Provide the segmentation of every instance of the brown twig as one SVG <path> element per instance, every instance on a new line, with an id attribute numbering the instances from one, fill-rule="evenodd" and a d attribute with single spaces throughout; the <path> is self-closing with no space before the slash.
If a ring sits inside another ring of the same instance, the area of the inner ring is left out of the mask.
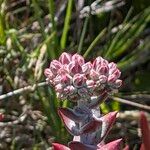
<path id="1" fill-rule="evenodd" d="M 47 85 L 47 83 L 46 82 L 43 82 L 39 83 L 32 85 L 27 86 L 13 91 L 2 95 L 0 95 L 0 100 L 6 99 L 6 98 L 20 94 L 27 91 L 34 91 L 37 87 L 41 87 Z"/>
<path id="2" fill-rule="evenodd" d="M 145 105 L 137 103 L 127 100 L 117 97 L 113 97 L 113 100 L 126 104 L 136 107 L 150 111 L 150 106 Z"/>

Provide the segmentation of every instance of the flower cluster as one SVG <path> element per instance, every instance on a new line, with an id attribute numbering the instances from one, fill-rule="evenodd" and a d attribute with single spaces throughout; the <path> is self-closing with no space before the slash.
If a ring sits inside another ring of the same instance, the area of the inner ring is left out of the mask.
<path id="1" fill-rule="evenodd" d="M 104 91 L 106 91 L 110 93 L 115 90 L 119 88 L 121 86 L 122 82 L 119 78 L 121 74 L 115 63 L 112 62 L 110 63 L 106 60 L 101 57 L 97 57 L 93 62 L 85 62 L 84 58 L 81 55 L 77 54 L 72 55 L 65 52 L 58 58 L 60 59 L 56 60 L 53 60 L 50 64 L 49 68 L 45 69 L 45 77 L 46 75 L 48 81 L 55 89 L 58 98 L 63 100 L 64 99 L 68 99 L 72 101 L 76 101 L 81 99 L 83 100 L 84 99 L 88 100 L 92 97 L 98 96 Z"/>
<path id="2" fill-rule="evenodd" d="M 99 104 L 105 100 L 108 96 L 108 94 L 119 88 L 123 82 L 119 78 L 121 74 L 115 63 L 111 62 L 111 63 L 101 57 L 97 57 L 93 62 L 86 62 L 82 56 L 78 54 L 71 55 L 67 53 L 63 53 L 59 58 L 59 60 L 53 60 L 51 63 L 49 68 L 45 69 L 45 74 L 49 83 L 54 87 L 57 94 L 58 98 L 63 99 L 68 99 L 72 101 L 75 101 L 79 104 L 72 109 L 68 108 L 59 108 L 58 113 L 64 124 L 69 133 L 73 135 L 73 141 L 68 143 L 68 147 L 57 143 L 52 143 L 55 150 L 90 150 L 119 150 L 121 139 L 105 144 L 104 141 L 107 135 L 115 121 L 117 112 L 112 112 L 103 116 L 101 114 L 99 108 Z"/>

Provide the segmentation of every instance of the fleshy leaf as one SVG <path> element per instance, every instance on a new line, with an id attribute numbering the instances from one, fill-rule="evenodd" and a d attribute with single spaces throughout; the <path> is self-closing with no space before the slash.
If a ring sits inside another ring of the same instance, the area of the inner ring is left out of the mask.
<path id="1" fill-rule="evenodd" d="M 117 112 L 111 112 L 107 114 L 101 118 L 103 122 L 102 124 L 102 128 L 101 139 L 102 140 L 105 138 L 112 127 L 116 119 Z"/>
<path id="2" fill-rule="evenodd" d="M 95 150 L 98 148 L 96 146 L 92 145 L 93 146 L 85 144 L 84 144 L 80 142 L 72 141 L 74 142 L 70 142 L 69 145 L 70 149 L 73 150 Z"/>
<path id="3" fill-rule="evenodd" d="M 98 148 L 97 150 L 120 150 L 120 144 L 122 140 L 123 139 L 119 139 L 114 141 L 113 141 L 105 145 L 103 145 L 103 146 Z"/>
<path id="4" fill-rule="evenodd" d="M 58 109 L 58 113 L 64 124 L 66 128 L 70 134 L 78 136 L 80 133 L 79 132 L 79 128 L 76 124 L 75 121 L 69 118 L 69 114 L 68 116 L 67 113 L 63 113 L 66 111 L 61 111 L 64 109 L 62 108 L 60 109 Z"/>
<path id="5" fill-rule="evenodd" d="M 81 128 L 81 134 L 85 134 L 89 133 L 94 132 L 101 127 L 102 123 L 102 121 L 100 120 L 93 120 L 91 121 L 85 125 Z"/>
<path id="6" fill-rule="evenodd" d="M 52 145 L 54 149 L 55 150 L 69 150 L 71 149 L 61 144 L 57 143 L 52 143 Z"/>
<path id="7" fill-rule="evenodd" d="M 148 122 L 146 117 L 143 111 L 142 113 L 141 111 L 140 124 L 142 135 L 143 145 L 145 149 L 146 150 L 150 150 L 150 130 Z"/>
<path id="8" fill-rule="evenodd" d="M 108 94 L 105 90 L 99 97 L 93 100 L 92 101 L 89 105 L 89 108 L 93 108 L 96 107 L 103 102 L 105 102 L 103 101 L 107 98 Z"/>
<path id="9" fill-rule="evenodd" d="M 87 117 L 84 115 L 79 113 L 78 114 L 76 110 L 76 113 L 74 110 L 67 108 L 60 108 L 57 110 L 67 117 L 72 120 L 76 122 L 80 122 L 82 121 Z"/>

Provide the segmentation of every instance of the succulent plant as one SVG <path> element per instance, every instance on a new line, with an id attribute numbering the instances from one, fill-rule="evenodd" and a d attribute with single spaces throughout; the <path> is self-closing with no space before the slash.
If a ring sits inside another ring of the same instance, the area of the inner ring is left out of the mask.
<path id="1" fill-rule="evenodd" d="M 121 141 L 121 139 L 111 142 L 107 144 L 104 144 L 104 140 L 106 137 L 116 119 L 117 112 L 111 112 L 103 116 L 100 112 L 99 108 L 99 104 L 101 104 L 108 96 L 110 94 L 117 91 L 117 89 L 121 86 L 122 82 L 119 78 L 121 74 L 115 63 L 111 62 L 111 63 L 101 57 L 97 57 L 93 62 L 85 62 L 84 58 L 81 55 L 77 54 L 72 55 L 64 52 L 59 58 L 58 60 L 53 60 L 50 64 L 49 68 L 45 69 L 45 76 L 47 77 L 47 81 L 53 86 L 56 92 L 58 98 L 62 100 L 66 99 L 78 103 L 73 109 L 67 108 L 58 108 L 58 113 L 62 120 L 68 132 L 74 136 L 72 141 L 68 144 L 68 147 L 57 143 L 53 143 L 54 150 L 105 150 L 103 149 L 112 150 L 119 150 L 119 146 Z"/>

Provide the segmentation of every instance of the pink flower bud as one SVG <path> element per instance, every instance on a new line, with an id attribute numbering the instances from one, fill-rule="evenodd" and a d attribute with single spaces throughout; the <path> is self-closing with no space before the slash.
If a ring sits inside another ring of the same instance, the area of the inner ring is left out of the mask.
<path id="1" fill-rule="evenodd" d="M 82 65 L 82 72 L 86 74 L 89 74 L 90 70 L 91 70 L 92 66 L 91 62 L 87 62 L 86 64 Z"/>
<path id="2" fill-rule="evenodd" d="M 119 88 L 122 84 L 122 80 L 117 79 L 114 84 L 116 88 Z"/>
<path id="3" fill-rule="evenodd" d="M 61 77 L 60 82 L 64 85 L 70 85 L 72 81 L 72 77 L 68 74 L 64 74 L 60 75 Z"/>
<path id="4" fill-rule="evenodd" d="M 90 74 L 91 79 L 96 80 L 98 80 L 99 76 L 99 75 L 95 70 L 91 69 Z"/>
<path id="5" fill-rule="evenodd" d="M 120 77 L 121 73 L 118 69 L 111 75 L 109 75 L 108 80 L 108 82 L 113 83 Z"/>
<path id="6" fill-rule="evenodd" d="M 55 91 L 61 93 L 63 92 L 63 85 L 61 84 L 57 84 L 55 87 Z"/>
<path id="7" fill-rule="evenodd" d="M 55 60 L 53 60 L 50 65 L 50 70 L 51 70 L 53 74 L 57 74 L 58 71 L 61 67 L 61 63 L 59 61 Z"/>
<path id="8" fill-rule="evenodd" d="M 107 79 L 108 78 L 104 75 L 101 75 L 99 78 L 100 83 L 106 83 Z"/>
<path id="9" fill-rule="evenodd" d="M 59 58 L 59 61 L 63 64 L 69 64 L 69 63 L 71 60 L 71 55 L 65 52 L 63 52 Z"/>
<path id="10" fill-rule="evenodd" d="M 68 68 L 67 70 L 68 65 L 64 64 L 66 65 L 62 65 L 62 67 L 58 70 L 58 74 L 63 74 L 68 73 Z"/>
<path id="11" fill-rule="evenodd" d="M 78 54 L 74 54 L 72 57 L 72 61 L 78 62 L 81 66 L 82 65 L 84 64 L 84 58 L 82 56 Z"/>
<path id="12" fill-rule="evenodd" d="M 117 79 L 115 75 L 110 75 L 108 78 L 108 83 L 110 83 L 110 84 L 115 82 L 116 80 Z"/>
<path id="13" fill-rule="evenodd" d="M 108 64 L 109 68 L 110 69 L 117 68 L 116 64 L 113 62 L 112 62 Z"/>
<path id="14" fill-rule="evenodd" d="M 69 62 L 68 69 L 69 73 L 72 75 L 79 73 L 83 72 L 82 71 L 82 69 L 79 63 L 77 62 L 71 62 L 70 64 Z"/>
<path id="15" fill-rule="evenodd" d="M 112 62 L 108 64 L 109 70 L 109 75 L 113 74 L 116 70 L 117 69 L 117 65 L 114 63 Z"/>
<path id="16" fill-rule="evenodd" d="M 77 92 L 77 90 L 74 86 L 70 85 L 72 86 L 67 86 L 64 90 L 65 94 L 70 95 L 71 95 Z"/>
<path id="17" fill-rule="evenodd" d="M 93 69 L 94 67 L 95 71 L 97 66 L 101 66 L 103 58 L 99 56 L 99 57 L 96 58 L 93 62 Z"/>
<path id="18" fill-rule="evenodd" d="M 85 85 L 87 79 L 85 75 L 83 74 L 76 74 L 75 76 L 74 74 L 73 81 L 73 85 L 76 87 L 81 87 Z"/>
<path id="19" fill-rule="evenodd" d="M 96 83 L 92 80 L 88 80 L 87 79 L 86 84 L 88 88 L 93 88 L 95 84 Z"/>
<path id="20" fill-rule="evenodd" d="M 108 66 L 105 65 L 97 67 L 96 71 L 100 74 L 103 75 L 107 75 L 108 74 L 108 70 L 109 70 Z"/>
<path id="21" fill-rule="evenodd" d="M 116 78 L 119 78 L 121 74 L 121 73 L 117 68 L 116 71 L 112 74 L 116 76 Z"/>
<path id="22" fill-rule="evenodd" d="M 59 75 L 58 75 L 52 80 L 54 85 L 55 85 L 59 84 L 61 80 L 61 76 Z"/>
<path id="23" fill-rule="evenodd" d="M 55 77 L 51 70 L 48 68 L 47 67 L 44 71 L 45 76 L 49 79 L 51 80 L 52 79 Z"/>

